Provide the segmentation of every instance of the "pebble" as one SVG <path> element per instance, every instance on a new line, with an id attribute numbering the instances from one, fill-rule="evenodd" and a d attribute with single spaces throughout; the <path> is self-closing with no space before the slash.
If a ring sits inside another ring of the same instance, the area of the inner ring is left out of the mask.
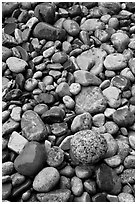
<path id="1" fill-rule="evenodd" d="M 101 191 L 104 191 L 108 193 L 116 195 L 121 192 L 121 189 L 122 187 L 120 178 L 112 168 L 107 165 L 103 163 L 99 166 L 99 167 L 96 172 L 96 181 L 98 186 Z"/>
<path id="2" fill-rule="evenodd" d="M 11 175 L 14 169 L 14 167 L 13 162 L 8 161 L 3 163 L 2 164 L 2 176 L 9 175 Z"/>
<path id="3" fill-rule="evenodd" d="M 58 170 L 53 167 L 47 167 L 43 169 L 36 175 L 35 179 L 34 177 L 33 186 L 34 190 L 38 191 L 39 192 L 48 192 L 52 190 L 57 184 L 60 178 L 60 176 Z"/>
<path id="4" fill-rule="evenodd" d="M 117 154 L 120 155 L 120 156 L 122 160 L 123 161 L 129 153 L 130 148 L 128 142 L 127 140 L 127 142 L 122 140 L 117 139 L 117 143 L 119 148 L 118 147 L 118 151 Z"/>
<path id="5" fill-rule="evenodd" d="M 62 64 L 66 62 L 68 58 L 67 54 L 64 52 L 56 52 L 52 57 L 51 59 L 53 63 L 58 63 Z"/>
<path id="6" fill-rule="evenodd" d="M 18 8 L 19 3 L 15 2 L 4 2 L 2 5 L 2 16 L 7 17 L 5 16 L 11 15 L 14 10 Z"/>
<path id="7" fill-rule="evenodd" d="M 51 25 L 44 22 L 39 22 L 35 27 L 33 31 L 33 36 L 41 40 L 44 39 L 53 41 L 58 40 L 62 41 L 66 39 L 65 38 L 66 33 L 64 29 L 55 28 L 55 27 Z"/>
<path id="8" fill-rule="evenodd" d="M 92 197 L 92 202 L 107 202 L 106 195 L 106 193 L 98 193 Z"/>
<path id="9" fill-rule="evenodd" d="M 67 32 L 69 35 L 73 36 L 77 36 L 79 33 L 80 32 L 80 28 L 77 22 L 76 21 L 67 19 L 68 20 L 63 21 L 63 27 Z"/>
<path id="10" fill-rule="evenodd" d="M 123 76 L 118 75 L 114 77 L 111 79 L 112 86 L 114 86 L 123 91 L 125 91 L 127 88 L 128 90 L 129 82 L 127 78 Z"/>
<path id="11" fill-rule="evenodd" d="M 22 151 L 25 145 L 27 144 L 28 140 L 18 133 L 19 132 L 13 131 L 11 135 L 10 136 L 8 143 L 8 148 L 13 151 L 17 153 L 18 154 Z"/>
<path id="12" fill-rule="evenodd" d="M 46 138 L 47 134 L 47 130 L 45 125 L 37 113 L 31 110 L 27 110 L 29 111 L 24 112 L 22 116 L 21 123 L 22 134 L 30 141 L 32 140 L 39 141 L 40 141 Z"/>
<path id="13" fill-rule="evenodd" d="M 21 107 L 19 107 L 15 106 L 15 108 L 14 106 L 10 115 L 13 120 L 19 122 L 21 119 L 21 114 L 22 110 Z"/>
<path id="14" fill-rule="evenodd" d="M 120 53 L 114 53 L 110 54 L 106 57 L 104 61 L 104 65 L 107 70 L 116 71 L 124 69 L 126 66 L 127 68 L 127 63 L 126 59 L 124 55 Z"/>
<path id="15" fill-rule="evenodd" d="M 96 188 L 96 182 L 95 181 L 91 179 L 87 179 L 86 181 L 85 179 L 83 186 L 84 184 L 84 187 L 85 191 L 89 193 L 91 195 L 92 195 L 96 194 L 97 189 Z"/>
<path id="16" fill-rule="evenodd" d="M 71 109 L 73 109 L 75 105 L 75 101 L 69 96 L 67 95 L 62 98 L 64 99 L 62 99 L 66 107 L 66 108 Z"/>
<path id="17" fill-rule="evenodd" d="M 37 174 L 44 166 L 46 161 L 46 153 L 44 149 L 44 147 L 42 147 L 42 145 L 37 142 L 32 141 L 32 142 L 27 143 L 22 151 L 16 158 L 14 162 L 14 166 L 17 171 L 18 172 L 23 175 L 28 176 L 33 176 Z"/>
<path id="18" fill-rule="evenodd" d="M 72 47 L 70 43 L 68 41 L 64 41 L 62 44 L 62 50 L 67 54 L 68 54 L 72 51 Z"/>
<path id="19" fill-rule="evenodd" d="M 6 183 L 2 184 L 2 199 L 4 200 L 8 199 L 11 194 L 12 187 L 11 183 Z"/>
<path id="20" fill-rule="evenodd" d="M 128 135 L 129 139 L 129 143 L 132 148 L 135 149 L 135 132 L 131 131 L 131 133 L 130 131 Z"/>
<path id="21" fill-rule="evenodd" d="M 60 184 L 59 182 L 60 189 L 70 189 L 71 187 L 70 178 L 64 177 L 66 176 L 61 176 L 60 179 Z"/>
<path id="22" fill-rule="evenodd" d="M 74 72 L 74 74 L 75 82 L 81 84 L 83 86 L 87 86 L 91 85 L 98 86 L 101 84 L 101 81 L 98 77 L 91 73 L 87 71 L 83 70 L 78 70 Z"/>
<path id="23" fill-rule="evenodd" d="M 63 123 L 55 123 L 51 125 L 50 124 L 51 132 L 52 134 L 58 137 L 62 136 L 67 133 L 68 129 L 68 126 L 66 122 L 61 122 Z"/>
<path id="24" fill-rule="evenodd" d="M 101 91 L 98 87 L 94 86 L 89 86 L 91 87 L 82 87 L 81 91 L 75 98 L 75 110 L 76 114 L 85 113 L 83 112 L 88 112 L 92 114 L 99 113 L 99 112 L 103 112 L 105 109 L 107 104 L 106 100 Z"/>
<path id="25" fill-rule="evenodd" d="M 69 90 L 71 94 L 76 95 L 81 91 L 81 85 L 80 84 L 75 82 L 76 83 L 72 83 L 69 87 Z"/>
<path id="26" fill-rule="evenodd" d="M 6 62 L 7 59 L 12 56 L 12 50 L 4 46 L 2 46 L 2 61 L 5 62 Z"/>
<path id="27" fill-rule="evenodd" d="M 118 2 L 100 2 L 99 1 L 98 6 L 104 7 L 107 11 L 107 13 L 112 15 L 115 14 L 119 13 L 121 6 L 122 5 Z"/>
<path id="28" fill-rule="evenodd" d="M 11 133 L 16 130 L 18 129 L 19 125 L 19 123 L 10 118 L 3 124 L 2 129 L 2 135 L 4 136 Z"/>
<path id="29" fill-rule="evenodd" d="M 114 156 L 104 159 L 105 163 L 109 166 L 113 168 L 116 167 L 118 167 L 121 163 L 121 157 L 118 155 L 114 155 Z"/>
<path id="30" fill-rule="evenodd" d="M 99 161 L 105 154 L 107 150 L 107 145 L 106 141 L 104 137 L 90 130 L 83 130 L 76 133 L 75 133 L 70 142 L 71 151 L 74 157 L 77 160 L 81 163 L 85 164 L 90 163 L 95 163 Z"/>
<path id="31" fill-rule="evenodd" d="M 114 33 L 111 37 L 111 42 L 112 42 L 114 47 L 115 47 L 118 52 L 122 53 L 127 47 L 130 41 L 130 39 L 127 34 L 123 33 Z"/>
<path id="32" fill-rule="evenodd" d="M 6 122 L 6 119 L 7 121 L 10 115 L 10 111 L 8 110 L 6 110 L 2 112 L 2 123 Z"/>
<path id="33" fill-rule="evenodd" d="M 83 192 L 83 185 L 81 179 L 75 176 L 72 178 L 71 179 L 71 189 L 72 193 L 76 196 L 81 196 L 81 195 Z"/>
<path id="34" fill-rule="evenodd" d="M 93 19 L 88 19 L 80 26 L 81 30 L 88 31 L 94 31 L 98 29 L 102 29 L 101 30 L 105 28 L 105 24 L 98 19 L 92 18 Z"/>
<path id="35" fill-rule="evenodd" d="M 38 83 L 38 81 L 34 78 L 31 78 L 27 79 L 24 86 L 26 91 L 28 91 L 32 92 L 36 87 Z"/>
<path id="36" fill-rule="evenodd" d="M 60 170 L 60 175 L 67 176 L 65 177 L 72 178 L 74 176 L 75 172 L 75 170 L 69 165 L 66 166 Z"/>
<path id="37" fill-rule="evenodd" d="M 26 67 L 28 66 L 27 62 L 26 62 L 23 60 L 16 57 L 9 57 L 6 61 L 6 63 L 10 70 L 11 71 L 15 73 L 20 73 L 24 71 L 25 71 Z"/>
<path id="38" fill-rule="evenodd" d="M 64 159 L 64 152 L 60 147 L 54 146 L 48 151 L 47 158 L 47 164 L 52 167 L 57 167 L 61 165 L 63 163 Z"/>
<path id="39" fill-rule="evenodd" d="M 121 180 L 122 184 L 128 184 L 126 183 L 133 184 L 135 183 L 135 169 L 125 169 L 120 175 Z"/>
<path id="40" fill-rule="evenodd" d="M 110 37 L 108 32 L 105 30 L 97 29 L 96 31 L 95 29 L 94 35 L 97 39 L 103 43 L 109 40 Z"/>
<path id="41" fill-rule="evenodd" d="M 48 193 L 39 193 L 36 195 L 37 199 L 41 202 L 65 202 L 69 201 L 71 195 L 71 191 L 68 189 L 60 189 L 52 191 L 51 191 Z"/>
<path id="42" fill-rule="evenodd" d="M 17 173 L 12 174 L 11 177 L 12 181 L 12 185 L 13 187 L 21 185 L 26 179 L 25 176 L 22 175 L 17 172 Z"/>
<path id="43" fill-rule="evenodd" d="M 35 112 L 40 115 L 40 116 L 48 110 L 48 106 L 45 104 L 40 103 L 42 104 L 37 104 L 34 108 L 34 112 Z"/>
<path id="44" fill-rule="evenodd" d="M 110 202 L 118 202 L 118 197 L 115 195 L 113 195 L 107 194 L 107 200 Z"/>
<path id="45" fill-rule="evenodd" d="M 89 112 L 85 112 L 82 114 L 80 114 L 75 117 L 72 122 L 71 127 L 71 131 L 74 132 L 81 131 L 79 130 L 91 129 L 92 123 L 92 117 L 90 113 Z"/>
<path id="46" fill-rule="evenodd" d="M 109 158 L 115 155 L 118 149 L 118 145 L 117 142 L 111 134 L 107 133 L 103 134 L 103 135 L 107 143 L 107 151 L 105 155 L 105 158 Z"/>
<path id="47" fill-rule="evenodd" d="M 124 167 L 128 169 L 133 168 L 135 168 L 135 156 L 133 155 L 129 155 L 125 158 L 124 163 Z"/>
<path id="48" fill-rule="evenodd" d="M 45 93 L 44 92 L 40 93 L 36 98 L 36 101 L 39 103 L 44 103 L 48 105 L 50 105 L 54 103 L 55 99 L 53 95 L 54 94 L 47 93 L 49 92 Z"/>
<path id="49" fill-rule="evenodd" d="M 7 139 L 2 137 L 2 150 L 6 149 L 8 142 L 8 140 Z"/>
<path id="50" fill-rule="evenodd" d="M 117 18 L 115 17 L 111 17 L 108 22 L 108 26 L 113 27 L 111 28 L 117 29 L 119 25 L 119 22 Z"/>
<path id="51" fill-rule="evenodd" d="M 94 115 L 92 119 L 93 123 L 94 126 L 99 127 L 103 126 L 105 122 L 105 117 L 103 113 L 99 113 L 99 114 Z"/>
<path id="52" fill-rule="evenodd" d="M 106 132 L 112 135 L 114 135 L 118 132 L 119 128 L 117 124 L 115 122 L 111 121 L 107 121 L 104 126 L 105 126 L 106 130 Z"/>
<path id="53" fill-rule="evenodd" d="M 119 203 L 120 202 L 135 202 L 135 199 L 133 195 L 128 193 L 120 193 L 118 196 Z"/>
<path id="54" fill-rule="evenodd" d="M 93 173 L 93 170 L 91 166 L 89 165 L 78 165 L 80 166 L 76 166 L 75 169 L 75 173 L 78 178 L 83 179 L 87 179 L 91 177 Z"/>
<path id="55" fill-rule="evenodd" d="M 61 97 L 67 96 L 65 95 L 71 96 L 71 94 L 69 90 L 69 86 L 66 82 L 62 82 L 57 86 L 56 91 L 56 92 L 59 96 L 59 97 L 63 98 Z"/>
<path id="56" fill-rule="evenodd" d="M 65 113 L 63 109 L 59 107 L 54 106 L 52 107 L 51 108 L 51 109 L 44 112 L 41 117 L 44 122 L 49 123 L 63 122 L 64 116 L 65 118 Z"/>
<path id="57" fill-rule="evenodd" d="M 74 202 L 91 202 L 91 199 L 89 193 L 85 192 L 83 192 L 83 193 L 80 197 L 76 197 L 74 198 Z"/>
<path id="58" fill-rule="evenodd" d="M 23 193 L 21 198 L 22 198 L 23 201 L 26 201 L 30 198 L 31 194 L 31 190 L 27 190 L 27 191 Z"/>
<path id="59" fill-rule="evenodd" d="M 2 177 L 2 184 L 5 183 L 11 182 L 11 176 L 7 175 L 3 176 Z"/>

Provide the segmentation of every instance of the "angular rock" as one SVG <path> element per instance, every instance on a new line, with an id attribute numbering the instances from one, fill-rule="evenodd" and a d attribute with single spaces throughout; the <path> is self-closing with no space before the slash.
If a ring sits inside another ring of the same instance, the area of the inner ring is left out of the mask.
<path id="1" fill-rule="evenodd" d="M 52 191 L 48 193 L 41 193 L 37 194 L 37 199 L 41 202 L 65 202 L 69 201 L 69 199 L 71 195 L 71 191 L 68 189 L 57 189 L 59 190 Z"/>
<path id="2" fill-rule="evenodd" d="M 101 91 L 98 87 L 94 86 L 90 86 L 92 87 L 82 87 L 81 91 L 75 98 L 75 104 L 76 102 L 75 108 L 75 112 L 78 114 L 86 112 L 88 112 L 92 114 L 103 112 L 105 110 L 107 102 L 106 101 L 106 100 Z"/>
<path id="3" fill-rule="evenodd" d="M 23 175 L 28 176 L 33 176 L 37 174 L 45 165 L 46 161 L 46 154 L 45 150 L 43 146 L 37 142 L 32 141 L 32 142 L 27 143 L 22 151 L 17 157 L 14 162 L 14 166 L 17 171 L 18 172 Z"/>
<path id="4" fill-rule="evenodd" d="M 18 73 L 23 72 L 28 65 L 27 62 L 26 62 L 23 60 L 16 57 L 9 57 L 6 61 L 6 63 L 11 71 L 15 73 Z"/>
<path id="5" fill-rule="evenodd" d="M 30 141 L 32 140 L 39 141 L 40 141 L 46 138 L 47 134 L 47 129 L 45 125 L 37 113 L 31 110 L 29 110 L 25 112 L 24 113 L 22 116 L 21 123 L 21 127 L 23 135 Z"/>

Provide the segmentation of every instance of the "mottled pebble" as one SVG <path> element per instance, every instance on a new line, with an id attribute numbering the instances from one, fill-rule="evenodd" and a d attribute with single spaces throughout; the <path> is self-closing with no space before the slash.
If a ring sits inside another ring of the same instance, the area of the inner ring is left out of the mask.
<path id="1" fill-rule="evenodd" d="M 52 167 L 57 167 L 61 165 L 64 159 L 64 152 L 60 147 L 54 146 L 48 151 L 47 158 L 47 164 Z"/>
<path id="2" fill-rule="evenodd" d="M 119 203 L 120 202 L 135 202 L 135 199 L 133 195 L 128 193 L 120 193 L 118 196 Z"/>
<path id="3" fill-rule="evenodd" d="M 11 175 L 14 169 L 14 165 L 13 162 L 8 161 L 3 163 L 2 164 L 2 176 L 9 175 Z"/>
<path id="4" fill-rule="evenodd" d="M 71 179 L 71 187 L 72 193 L 76 196 L 81 196 L 81 195 L 83 191 L 83 187 L 82 180 L 79 178 L 75 176 L 72 178 Z"/>

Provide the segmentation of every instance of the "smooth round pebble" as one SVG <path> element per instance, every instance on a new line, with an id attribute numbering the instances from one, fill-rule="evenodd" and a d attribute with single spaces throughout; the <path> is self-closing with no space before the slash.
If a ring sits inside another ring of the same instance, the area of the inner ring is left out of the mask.
<path id="1" fill-rule="evenodd" d="M 6 63 L 8 66 L 10 70 L 11 71 L 15 73 L 19 73 L 23 72 L 28 65 L 27 62 L 26 62 L 23 60 L 16 57 L 9 57 L 6 61 Z"/>
<path id="2" fill-rule="evenodd" d="M 120 193 L 118 196 L 119 203 L 120 202 L 135 202 L 135 200 L 132 194 L 126 193 Z"/>
<path id="3" fill-rule="evenodd" d="M 27 79 L 24 86 L 27 92 L 28 91 L 33 91 L 36 87 L 38 83 L 38 81 L 37 80 L 33 78 L 28 78 L 30 79 Z"/>
<path id="4" fill-rule="evenodd" d="M 77 95 L 81 90 L 81 85 L 78 83 L 72 83 L 69 87 L 70 93 L 74 95 Z"/>
<path id="5" fill-rule="evenodd" d="M 69 96 L 67 96 L 67 95 L 63 97 L 63 101 L 66 107 L 66 108 L 71 109 L 73 109 L 75 105 L 75 101 Z"/>

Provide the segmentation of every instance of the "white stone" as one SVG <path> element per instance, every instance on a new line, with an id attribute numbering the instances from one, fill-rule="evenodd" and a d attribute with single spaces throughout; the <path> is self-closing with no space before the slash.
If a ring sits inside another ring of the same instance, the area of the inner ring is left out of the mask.
<path id="1" fill-rule="evenodd" d="M 17 153 L 18 155 L 20 153 L 28 141 L 28 140 L 15 131 L 11 134 L 11 135 L 9 139 L 8 146 L 8 148 Z"/>

